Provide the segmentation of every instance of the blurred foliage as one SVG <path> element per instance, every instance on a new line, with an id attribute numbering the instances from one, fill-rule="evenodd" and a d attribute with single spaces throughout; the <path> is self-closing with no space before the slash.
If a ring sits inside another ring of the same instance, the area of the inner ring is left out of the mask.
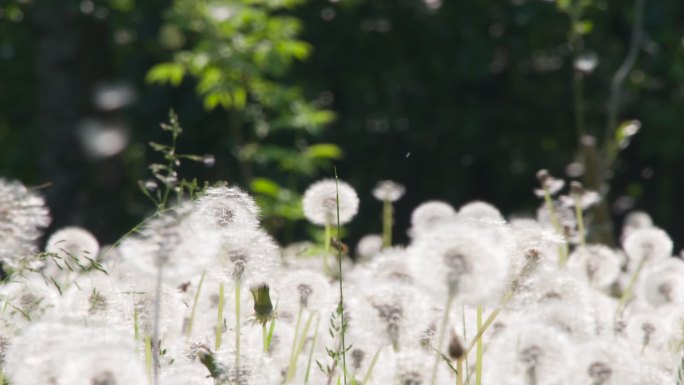
<path id="1" fill-rule="evenodd" d="M 281 241 L 304 229 L 300 225 L 285 226 L 300 215 L 297 198 L 311 180 L 332 175 L 331 162 L 336 162 L 341 177 L 357 188 L 362 200 L 360 215 L 349 228 L 351 238 L 381 230 L 381 203 L 374 201 L 369 191 L 379 179 L 393 179 L 407 186 L 407 194 L 397 205 L 397 229 L 406 229 L 412 208 L 425 199 L 444 199 L 458 206 L 474 198 L 490 201 L 507 213 L 533 212 L 538 202 L 532 194 L 537 169 L 548 168 L 553 174 L 578 176 L 575 162 L 579 160 L 573 85 L 576 74 L 572 64 L 579 53 L 595 53 L 599 65 L 581 80 L 586 133 L 603 140 L 611 79 L 627 54 L 633 18 L 633 3 L 616 0 L 466 0 L 289 1 L 245 0 L 166 1 L 116 0 L 11 1 L 0 4 L 0 174 L 36 185 L 51 181 L 54 186 L 45 190 L 55 216 L 54 226 L 77 224 L 88 227 L 104 241 L 113 240 L 151 209 L 135 183 L 146 176 L 146 166 L 160 160 L 144 143 L 165 141 L 157 128 L 172 107 L 185 130 L 177 145 L 179 153 L 212 154 L 217 159 L 213 167 L 190 163 L 181 165 L 181 175 L 202 181 L 222 179 L 252 188 Z M 618 122 L 640 121 L 641 129 L 633 136 L 625 123 L 615 133 L 614 141 L 630 141 L 609 172 L 611 210 L 617 222 L 629 209 L 645 209 L 682 244 L 684 201 L 684 181 L 680 178 L 684 140 L 684 48 L 684 3 L 674 0 L 646 2 L 643 39 L 636 64 L 624 83 Z M 81 130 L 87 120 L 124 128 L 128 145 L 118 154 L 97 158 L 87 156 Z M 100 85 L 125 84 L 135 91 L 135 101 L 115 108 L 101 109 L 93 96 Z"/>

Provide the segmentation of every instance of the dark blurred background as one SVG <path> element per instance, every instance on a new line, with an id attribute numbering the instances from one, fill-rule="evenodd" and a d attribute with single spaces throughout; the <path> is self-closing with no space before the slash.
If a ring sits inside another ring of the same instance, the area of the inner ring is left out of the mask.
<path id="1" fill-rule="evenodd" d="M 613 139 L 613 131 L 605 132 L 611 80 L 627 55 L 634 23 L 643 15 L 643 30 L 635 61 L 621 87 L 617 123 L 635 119 L 642 128 L 601 174 L 608 187 L 607 204 L 616 235 L 622 218 L 628 210 L 645 210 L 682 245 L 684 190 L 682 167 L 684 162 L 684 3 L 677 0 L 645 1 L 644 8 L 623 0 L 457 0 L 351 0 L 321 1 L 283 0 L 175 0 L 6 0 L 0 3 L 0 175 L 42 187 L 53 213 L 53 228 L 75 224 L 88 228 L 104 243 L 114 241 L 155 208 L 140 191 L 137 181 L 151 181 L 148 165 L 163 159 L 147 145 L 149 141 L 168 143 L 169 135 L 158 128 L 174 108 L 185 131 L 178 140 L 178 152 L 215 157 L 213 166 L 186 161 L 179 168 L 181 178 L 236 183 L 258 194 L 268 227 L 283 243 L 306 235 L 297 201 L 309 182 L 333 175 L 333 167 L 358 190 L 362 202 L 359 216 L 349 227 L 350 239 L 381 230 L 381 205 L 369 193 L 377 181 L 389 178 L 407 186 L 407 195 L 397 203 L 397 239 L 404 241 L 411 210 L 422 201 L 438 198 L 459 206 L 475 198 L 493 203 L 506 214 L 533 214 L 541 201 L 531 193 L 536 184 L 535 172 L 543 167 L 566 179 L 586 179 L 582 170 L 587 154 L 578 150 L 576 103 L 581 102 L 586 133 L 596 137 L 599 154 Z"/>

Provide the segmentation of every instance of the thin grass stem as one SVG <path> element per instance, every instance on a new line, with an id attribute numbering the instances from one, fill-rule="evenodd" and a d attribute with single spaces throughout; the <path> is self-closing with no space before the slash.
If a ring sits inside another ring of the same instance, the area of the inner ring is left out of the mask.
<path id="1" fill-rule="evenodd" d="M 344 314 L 343 278 L 342 259 L 342 248 L 338 246 L 338 256 L 339 278 L 339 292 L 340 296 L 339 311 L 341 322 L 341 349 L 343 364 L 343 369 L 344 385 L 347 385 L 346 349 L 345 341 L 346 325 Z M 339 194 L 339 186 L 336 168 L 334 169 L 336 186 L 336 197 L 337 231 L 337 239 L 341 242 L 342 240 L 341 236 Z"/>
<path id="2" fill-rule="evenodd" d="M 296 358 L 295 354 L 297 349 L 297 345 L 298 337 L 301 321 L 303 310 L 303 306 L 300 304 L 295 324 L 295 329 L 292 343 L 291 352 L 290 356 L 288 369 L 286 377 L 286 382 L 289 382 L 294 376 L 296 369 Z"/>
<path id="3" fill-rule="evenodd" d="M 311 346 L 309 353 L 307 367 L 305 375 L 305 379 L 304 384 L 307 385 L 308 383 L 310 372 L 311 366 L 313 359 L 313 354 L 316 344 L 319 332 L 319 328 L 320 318 L 316 317 L 315 331 Z"/>
<path id="4" fill-rule="evenodd" d="M 223 331 L 223 321 L 224 299 L 224 283 L 220 281 L 219 286 L 219 292 L 217 317 L 217 321 L 215 337 L 215 349 L 216 351 L 220 350 Z"/>
<path id="5" fill-rule="evenodd" d="M 374 355 L 363 379 L 361 385 L 367 385 L 367 384 L 371 377 L 374 368 L 379 358 L 382 348 L 378 348 Z"/>
<path id="6" fill-rule="evenodd" d="M 477 338 L 476 351 L 476 385 L 481 385 L 482 381 L 483 351 L 482 335 L 479 333 L 482 329 L 482 322 L 483 308 L 480 304 L 477 307 L 477 327 L 479 338 Z"/>
<path id="7" fill-rule="evenodd" d="M 187 325 L 186 334 L 186 338 L 189 338 L 191 335 L 195 317 L 200 294 L 202 288 L 203 282 L 205 278 L 206 272 L 207 271 L 203 270 L 193 301 L 191 311 L 191 315 Z"/>
<path id="8" fill-rule="evenodd" d="M 441 355 L 441 351 L 443 343 L 445 336 L 445 331 L 447 327 L 449 315 L 450 310 L 453 298 L 453 294 L 450 293 L 447 297 L 447 302 L 444 311 L 440 326 L 439 334 L 436 347 L 436 355 L 431 378 L 430 384 L 435 385 L 439 363 L 442 358 Z"/>

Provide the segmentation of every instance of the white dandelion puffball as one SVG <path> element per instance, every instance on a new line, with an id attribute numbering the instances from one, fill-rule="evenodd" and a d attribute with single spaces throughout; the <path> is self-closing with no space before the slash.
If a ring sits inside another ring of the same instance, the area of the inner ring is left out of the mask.
<path id="1" fill-rule="evenodd" d="M 456 213 L 455 209 L 448 203 L 440 201 L 427 201 L 415 208 L 411 216 L 411 232 L 414 234 L 418 233 L 429 228 L 440 221 L 454 217 Z"/>
<path id="2" fill-rule="evenodd" d="M 681 259 L 675 258 L 667 258 L 645 272 L 642 286 L 643 296 L 651 305 L 656 307 L 667 304 L 680 305 L 684 304 L 684 273 L 684 263 Z"/>
<path id="3" fill-rule="evenodd" d="M 506 251 L 496 239 L 493 232 L 485 230 L 483 226 L 474 226 L 471 222 L 456 219 L 439 224 L 433 229 L 420 234 L 409 248 L 412 258 L 416 259 L 416 266 L 423 271 L 416 274 L 425 286 L 443 295 L 456 296 L 466 304 L 484 304 L 497 299 L 508 282 L 509 260 Z"/>
<path id="4" fill-rule="evenodd" d="M 484 374 L 483 383 L 492 384 L 498 384 L 503 383 L 503 377 L 509 377 L 509 383 L 519 383 L 510 381 L 517 378 L 524 385 L 531 376 L 535 378 L 538 384 L 555 384 L 568 377 L 570 367 L 566 364 L 568 357 L 573 357 L 575 353 L 572 344 L 565 334 L 554 328 L 528 320 L 508 326 L 492 340 L 488 349 L 489 362 L 497 363 L 495 370 L 487 370 Z"/>
<path id="5" fill-rule="evenodd" d="M 631 263 L 639 263 L 643 258 L 647 262 L 651 262 L 672 256 L 673 242 L 667 233 L 661 229 L 654 227 L 648 228 L 641 228 L 633 231 L 626 237 L 622 245 L 625 252 L 629 258 Z"/>
<path id="6" fill-rule="evenodd" d="M 387 180 L 385 181 L 380 181 L 373 190 L 372 193 L 375 198 L 380 201 L 385 201 L 394 202 L 398 200 L 403 196 L 405 192 L 405 188 L 404 186 L 392 181 Z"/>
<path id="7" fill-rule="evenodd" d="M 620 274 L 621 270 L 621 258 L 611 249 L 603 245 L 596 244 L 579 247 L 572 252 L 567 263 L 567 268 L 578 276 L 586 278 L 590 285 L 596 288 L 606 288 L 616 281 Z"/>
<path id="8" fill-rule="evenodd" d="M 88 230 L 78 227 L 67 227 L 61 229 L 54 233 L 48 240 L 45 249 L 46 252 L 56 254 L 59 260 L 50 259 L 43 273 L 49 276 L 53 276 L 66 269 L 65 265 L 78 269 L 78 264 L 85 265 L 91 265 L 90 261 L 96 260 L 100 248 L 97 240 Z"/>
<path id="9" fill-rule="evenodd" d="M 348 184 L 342 181 L 337 182 L 333 179 L 325 179 L 314 183 L 307 189 L 303 197 L 303 209 L 305 217 L 314 224 L 319 225 L 333 225 L 337 223 L 337 192 L 339 186 L 339 224 L 347 224 L 357 214 L 359 203 L 359 199 L 355 190 Z"/>
<path id="10" fill-rule="evenodd" d="M 381 235 L 375 234 L 370 234 L 361 238 L 358 243 L 356 247 L 356 253 L 359 259 L 364 260 L 370 259 L 381 251 L 383 246 L 383 240 Z"/>
<path id="11" fill-rule="evenodd" d="M 33 254 L 36 250 L 34 241 L 42 235 L 42 229 L 48 226 L 50 222 L 49 212 L 42 197 L 26 188 L 22 183 L 15 181 L 10 181 L 0 178 L 0 260 L 11 265 L 17 262 L 19 258 Z"/>
<path id="12" fill-rule="evenodd" d="M 488 203 L 480 201 L 474 201 L 466 204 L 461 207 L 458 212 L 459 217 L 466 219 L 488 223 L 497 224 L 504 224 L 506 221 L 500 211 L 494 206 Z"/>
<path id="13" fill-rule="evenodd" d="M 202 230 L 218 230 L 227 237 L 231 237 L 235 233 L 241 233 L 246 230 L 255 230 L 259 225 L 259 210 L 253 198 L 247 193 L 237 187 L 215 186 L 206 189 L 203 194 L 199 197 L 195 203 L 195 207 L 190 217 L 190 222 L 197 231 Z"/>

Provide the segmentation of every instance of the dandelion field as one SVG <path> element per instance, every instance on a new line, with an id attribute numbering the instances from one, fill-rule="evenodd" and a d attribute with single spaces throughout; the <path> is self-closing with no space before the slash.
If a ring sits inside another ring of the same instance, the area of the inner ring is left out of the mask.
<path id="1" fill-rule="evenodd" d="M 227 0 L 152 2 L 129 0 L 11 0 L 0 6 L 0 385 L 684 385 L 684 251 L 678 252 L 682 184 L 677 165 L 681 159 L 684 63 L 684 30 L 676 17 L 681 6 L 676 2 L 574 0 L 448 1 L 440 0 Z"/>
<path id="2" fill-rule="evenodd" d="M 8 276 L 2 286 L 2 379 L 8 384 L 362 384 L 588 384 L 673 384 L 681 382 L 684 262 L 673 255 L 673 241 L 642 212 L 633 212 L 623 226 L 620 249 L 586 242 L 582 212 L 598 202 L 598 195 L 573 182 L 567 195 L 560 194 L 565 182 L 542 170 L 538 174 L 541 203 L 537 218 L 505 218 L 493 205 L 475 200 L 456 209 L 444 201 L 427 201 L 415 208 L 411 216 L 410 243 L 404 246 L 392 243 L 393 204 L 406 192 L 403 186 L 390 181 L 379 182 L 372 195 L 383 203 L 384 233 L 365 236 L 354 248 L 355 259 L 340 238 L 340 225 L 351 225 L 360 203 L 354 187 L 336 178 L 313 183 L 303 195 L 303 212 L 310 222 L 325 229 L 322 245 L 304 241 L 280 246 L 261 228 L 258 208 L 253 198 L 238 187 L 219 184 L 201 189 L 190 198 L 171 201 L 170 194 L 182 195 L 182 185 L 168 179 L 173 172 L 173 162 L 155 176 L 162 186 L 157 212 L 115 243 L 103 248 L 85 228 L 67 227 L 52 233 L 40 254 L 35 241 L 51 218 L 40 195 L 16 181 L 2 180 L 2 262 Z"/>

